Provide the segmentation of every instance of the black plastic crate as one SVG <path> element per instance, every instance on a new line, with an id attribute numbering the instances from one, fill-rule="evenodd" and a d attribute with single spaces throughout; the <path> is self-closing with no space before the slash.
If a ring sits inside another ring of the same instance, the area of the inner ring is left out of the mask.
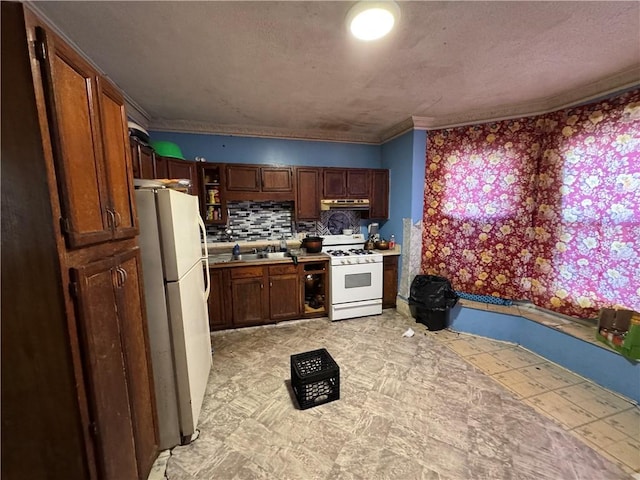
<path id="1" fill-rule="evenodd" d="M 291 383 L 299 405 L 302 410 L 340 399 L 340 374 L 339 367 L 326 349 L 319 349 L 313 351 L 291 355 Z"/>

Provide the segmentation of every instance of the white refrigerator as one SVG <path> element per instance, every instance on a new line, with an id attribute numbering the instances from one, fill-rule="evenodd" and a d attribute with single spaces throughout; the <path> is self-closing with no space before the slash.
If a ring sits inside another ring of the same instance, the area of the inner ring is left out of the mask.
<path id="1" fill-rule="evenodd" d="M 205 226 L 199 214 L 197 197 L 169 189 L 151 189 L 136 189 L 136 198 L 140 229 L 139 243 L 141 252 L 150 348 L 157 408 L 160 449 L 165 449 L 189 442 L 196 429 L 212 362 L 212 353 L 207 304 L 209 292 L 208 261 Z"/>

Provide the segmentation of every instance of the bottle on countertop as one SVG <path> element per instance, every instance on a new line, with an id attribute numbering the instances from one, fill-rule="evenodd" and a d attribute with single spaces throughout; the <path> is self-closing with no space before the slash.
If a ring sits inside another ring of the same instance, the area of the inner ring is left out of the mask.
<path id="1" fill-rule="evenodd" d="M 237 243 L 233 248 L 232 253 L 234 256 L 238 256 L 240 253 L 240 247 Z"/>
<path id="2" fill-rule="evenodd" d="M 392 234 L 390 237 L 388 244 L 388 246 L 390 250 L 395 248 L 395 236 Z"/>
<path id="3" fill-rule="evenodd" d="M 280 248 L 279 246 L 280 252 L 286 252 L 287 250 L 287 245 L 286 240 L 284 234 L 283 234 L 281 239 L 280 242 Z"/>

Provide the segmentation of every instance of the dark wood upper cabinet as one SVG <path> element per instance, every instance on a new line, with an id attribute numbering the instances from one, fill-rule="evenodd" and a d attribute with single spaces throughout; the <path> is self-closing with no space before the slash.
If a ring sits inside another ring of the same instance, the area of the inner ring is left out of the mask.
<path id="1" fill-rule="evenodd" d="M 113 236 L 116 239 L 135 237 L 138 233 L 137 216 L 135 208 L 132 166 L 130 156 L 130 150 L 124 99 L 118 90 L 109 82 L 105 79 L 98 77 L 101 119 L 101 128 L 105 167 L 109 188 L 109 208 L 114 217 Z"/>
<path id="2" fill-rule="evenodd" d="M 320 183 L 321 169 L 313 167 L 296 167 L 296 187 L 295 216 L 296 220 L 320 220 Z"/>
<path id="3" fill-rule="evenodd" d="M 143 144 L 135 137 L 130 137 L 131 152 L 133 173 L 133 178 L 148 179 L 161 178 L 156 176 L 155 165 L 155 154 L 153 149 L 149 146 Z"/>
<path id="4" fill-rule="evenodd" d="M 369 169 L 351 169 L 329 168 L 323 168 L 323 197 L 327 199 L 333 199 L 356 198 L 361 199 L 368 198 L 370 186 L 369 183 Z"/>
<path id="5" fill-rule="evenodd" d="M 168 165 L 168 157 L 158 156 L 160 155 L 154 155 L 155 159 L 154 163 L 155 167 L 155 178 L 161 179 L 165 179 L 169 178 Z"/>
<path id="6" fill-rule="evenodd" d="M 84 59 L 55 35 L 41 27 L 35 27 L 36 35 L 45 52 L 46 60 L 41 61 L 43 85 L 46 101 L 56 168 L 59 172 L 60 191 L 63 208 L 62 215 L 63 226 L 69 247 L 75 248 L 120 238 L 132 238 L 138 233 L 134 202 L 129 141 L 123 97 L 107 80 L 102 78 Z"/>
<path id="7" fill-rule="evenodd" d="M 260 167 L 261 179 L 261 190 L 264 192 L 293 192 L 293 169 L 290 167 Z"/>
<path id="8" fill-rule="evenodd" d="M 225 187 L 227 191 L 260 192 L 260 172 L 259 167 L 242 165 L 226 165 L 226 180 Z"/>
<path id="9" fill-rule="evenodd" d="M 69 247 L 78 247 L 111 240 L 113 216 L 109 211 L 109 195 L 103 158 L 97 88 L 97 75 L 91 66 L 74 51 L 50 32 L 38 26 L 35 33 L 46 50 L 46 61 L 41 61 L 43 85 L 49 116 L 49 124 L 56 167 L 59 177 L 63 226 Z"/>
<path id="10" fill-rule="evenodd" d="M 368 218 L 373 219 L 387 219 L 389 216 L 389 171 L 385 169 L 376 169 L 371 171 L 370 204 L 370 209 L 368 214 Z"/>
<path id="11" fill-rule="evenodd" d="M 346 173 L 346 181 L 347 197 L 350 198 L 360 198 L 358 199 L 368 198 L 370 189 L 369 180 L 369 169 L 348 169 Z"/>
<path id="12" fill-rule="evenodd" d="M 346 175 L 346 169 L 336 169 L 332 168 L 330 169 L 324 169 L 322 176 L 323 188 L 322 190 L 323 198 L 334 199 L 347 198 Z"/>
<path id="13" fill-rule="evenodd" d="M 197 162 L 168 157 L 163 157 L 156 155 L 156 159 L 161 158 L 166 165 L 166 176 L 161 178 L 178 179 L 189 179 L 191 182 L 191 187 L 185 192 L 194 195 L 199 195 L 198 164 Z"/>
<path id="14" fill-rule="evenodd" d="M 234 164 L 225 164 L 225 170 L 224 197 L 228 200 L 277 201 L 294 201 L 294 193 L 293 168 L 289 166 Z"/>

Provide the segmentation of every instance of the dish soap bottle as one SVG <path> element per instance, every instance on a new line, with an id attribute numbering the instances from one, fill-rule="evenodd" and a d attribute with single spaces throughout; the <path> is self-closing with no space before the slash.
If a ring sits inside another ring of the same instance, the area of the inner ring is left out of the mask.
<path id="1" fill-rule="evenodd" d="M 280 242 L 280 252 L 286 252 L 287 250 L 287 245 L 286 240 L 284 234 L 283 234 L 281 239 Z"/>
<path id="2" fill-rule="evenodd" d="M 233 247 L 232 252 L 233 256 L 238 256 L 240 253 L 240 248 L 238 244 L 237 244 Z"/>
<path id="3" fill-rule="evenodd" d="M 391 250 L 392 249 L 394 249 L 395 245 L 395 236 L 392 234 L 390 237 L 388 244 L 388 248 Z"/>

